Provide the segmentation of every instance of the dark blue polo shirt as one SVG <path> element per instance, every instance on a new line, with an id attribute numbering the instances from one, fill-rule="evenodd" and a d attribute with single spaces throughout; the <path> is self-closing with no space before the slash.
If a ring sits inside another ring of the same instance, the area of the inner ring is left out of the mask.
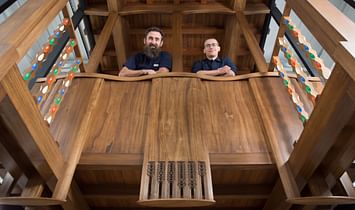
<path id="1" fill-rule="evenodd" d="M 235 64 L 227 57 L 223 58 L 217 58 L 214 60 L 210 60 L 206 58 L 198 61 L 193 64 L 192 71 L 193 73 L 197 73 L 200 70 L 215 70 L 222 67 L 226 65 L 229 66 L 234 73 L 237 74 L 237 68 Z"/>
<path id="2" fill-rule="evenodd" d="M 129 58 L 124 65 L 125 66 L 129 69 L 133 70 L 152 69 L 156 71 L 158 71 L 160 67 L 165 67 L 169 69 L 170 72 L 172 68 L 172 60 L 171 55 L 167 52 L 161 51 L 163 52 L 160 52 L 159 56 L 154 58 L 151 58 L 147 56 L 143 53 L 138 53 L 135 55 Z"/>

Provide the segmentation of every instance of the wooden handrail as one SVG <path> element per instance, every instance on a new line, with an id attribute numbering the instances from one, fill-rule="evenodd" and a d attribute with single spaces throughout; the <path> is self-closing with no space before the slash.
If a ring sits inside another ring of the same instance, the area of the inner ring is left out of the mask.
<path id="1" fill-rule="evenodd" d="M 169 73 L 162 73 L 153 75 L 149 75 L 137 77 L 120 77 L 112 75 L 95 73 L 81 73 L 75 74 L 75 78 L 101 78 L 106 80 L 117 81 L 127 82 L 136 81 L 140 81 L 149 80 L 157 78 L 174 77 L 200 78 L 200 79 L 212 81 L 233 81 L 244 80 L 252 78 L 267 77 L 279 77 L 279 72 L 260 72 L 252 73 L 248 74 L 238 75 L 234 77 L 220 77 L 210 76 L 192 73 L 184 72 L 171 72 Z M 319 78 L 315 77 L 308 77 L 309 81 L 316 82 L 320 82 Z M 291 78 L 297 78 L 297 74 L 291 73 L 287 75 Z M 44 78 L 39 78 L 36 82 L 44 82 L 47 80 Z M 56 78 L 61 79 L 65 78 L 65 74 Z"/>

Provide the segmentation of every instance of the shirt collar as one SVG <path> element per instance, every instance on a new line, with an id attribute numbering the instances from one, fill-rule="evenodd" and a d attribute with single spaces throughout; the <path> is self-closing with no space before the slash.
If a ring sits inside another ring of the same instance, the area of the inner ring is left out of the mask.
<path id="1" fill-rule="evenodd" d="M 216 59 L 211 59 L 205 58 L 206 61 L 210 61 L 211 62 L 216 61 L 217 62 L 221 62 L 221 58 L 217 57 Z"/>

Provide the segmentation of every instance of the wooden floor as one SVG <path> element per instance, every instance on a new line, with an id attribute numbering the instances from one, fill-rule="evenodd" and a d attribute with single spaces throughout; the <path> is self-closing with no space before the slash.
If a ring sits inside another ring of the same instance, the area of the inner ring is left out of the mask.
<path id="1" fill-rule="evenodd" d="M 238 77 L 233 81 L 215 81 L 202 79 L 188 74 L 185 76 L 175 76 L 157 77 L 140 81 L 119 81 L 106 76 L 76 78 L 68 92 L 54 121 L 51 125 L 51 130 L 63 152 L 68 151 L 67 143 L 75 138 L 82 119 L 88 114 L 84 111 L 90 102 L 89 92 L 99 92 L 98 104 L 93 111 L 94 120 L 90 124 L 87 142 L 75 175 L 75 179 L 92 209 L 113 208 L 137 208 L 137 204 L 145 144 L 149 137 L 148 132 L 153 133 L 158 140 L 171 145 L 175 150 L 160 151 L 169 157 L 180 151 L 184 141 L 194 141 L 195 137 L 203 140 L 209 150 L 216 208 L 234 207 L 259 209 L 263 207 L 278 177 L 277 170 L 268 147 L 268 138 L 265 123 L 273 126 L 275 135 L 280 136 L 287 148 L 292 149 L 293 141 L 298 138 L 303 128 L 292 105 L 286 90 L 279 78 L 272 75 L 263 77 L 253 75 Z M 93 90 L 95 81 L 104 79 L 103 86 L 98 90 Z"/>

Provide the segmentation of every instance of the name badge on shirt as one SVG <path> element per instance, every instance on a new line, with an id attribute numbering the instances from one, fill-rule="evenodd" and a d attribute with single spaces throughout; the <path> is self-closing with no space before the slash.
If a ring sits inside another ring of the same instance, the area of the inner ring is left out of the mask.
<path id="1" fill-rule="evenodd" d="M 153 64 L 153 67 L 159 67 L 159 64 Z"/>

